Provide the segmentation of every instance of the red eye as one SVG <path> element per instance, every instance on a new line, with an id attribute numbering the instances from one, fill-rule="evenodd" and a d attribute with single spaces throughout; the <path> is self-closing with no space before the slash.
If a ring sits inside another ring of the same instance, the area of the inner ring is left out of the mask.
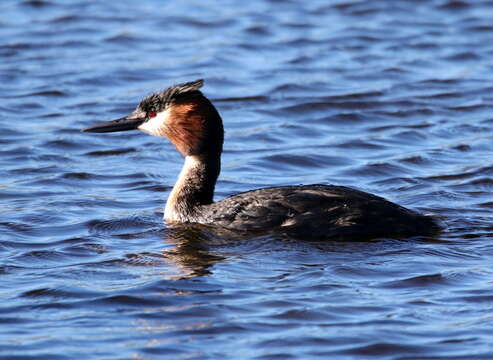
<path id="1" fill-rule="evenodd" d="M 149 118 L 153 118 L 156 117 L 157 113 L 155 112 L 151 112 L 148 114 Z"/>

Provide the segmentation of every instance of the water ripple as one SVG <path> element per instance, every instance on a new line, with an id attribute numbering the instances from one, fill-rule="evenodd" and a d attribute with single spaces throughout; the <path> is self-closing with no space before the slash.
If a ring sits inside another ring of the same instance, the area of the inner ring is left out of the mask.
<path id="1" fill-rule="evenodd" d="M 368 359 L 492 359 L 491 338 L 492 188 L 493 123 L 489 110 L 492 103 L 491 42 L 493 4 L 488 0 L 375 1 L 293 2 L 270 0 L 240 4 L 230 0 L 212 3 L 104 2 L 26 0 L 2 3 L 0 85 L 0 162 L 4 173 L 0 185 L 0 240 L 2 288 L 0 359 L 227 358 L 282 359 L 341 358 Z M 183 161 L 169 142 L 132 131 L 98 136 L 79 132 L 97 121 L 116 119 L 130 112 L 142 97 L 169 84 L 205 77 L 204 93 L 216 104 L 225 122 L 226 134 L 223 167 L 215 198 L 262 186 L 308 183 L 332 183 L 356 187 L 437 216 L 445 229 L 434 238 L 382 239 L 355 243 L 302 241 L 265 235 L 239 239 L 204 228 L 183 227 L 169 228 L 162 223 L 162 207 Z"/>

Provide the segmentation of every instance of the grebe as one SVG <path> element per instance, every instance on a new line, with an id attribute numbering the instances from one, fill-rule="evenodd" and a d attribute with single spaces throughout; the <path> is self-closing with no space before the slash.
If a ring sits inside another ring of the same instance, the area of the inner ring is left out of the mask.
<path id="1" fill-rule="evenodd" d="M 308 238 L 349 238 L 391 236 L 407 236 L 428 235 L 436 232 L 437 226 L 434 219 L 405 208 L 374 195 L 346 187 L 321 184 L 262 188 L 235 195 L 213 203 L 214 188 L 219 175 L 224 133 L 221 117 L 215 107 L 199 90 L 203 85 L 203 79 L 172 86 L 162 91 L 145 97 L 131 114 L 123 118 L 94 125 L 81 131 L 100 133 L 138 129 L 153 136 L 166 137 L 174 144 L 178 152 L 185 157 L 183 168 L 166 202 L 164 217 L 167 224 L 200 224 L 227 230 L 252 233 L 277 233 Z"/>

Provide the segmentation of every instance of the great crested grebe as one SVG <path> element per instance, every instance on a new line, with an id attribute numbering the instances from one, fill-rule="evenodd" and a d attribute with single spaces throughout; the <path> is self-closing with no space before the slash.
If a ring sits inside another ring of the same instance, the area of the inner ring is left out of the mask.
<path id="1" fill-rule="evenodd" d="M 224 229 L 243 232 L 278 233 L 309 238 L 332 238 L 430 235 L 438 229 L 434 219 L 405 208 L 374 195 L 346 187 L 321 184 L 262 188 L 234 195 L 217 202 L 213 202 L 214 187 L 220 172 L 224 133 L 221 117 L 215 107 L 199 90 L 203 85 L 203 79 L 172 86 L 160 92 L 152 94 L 143 99 L 131 114 L 123 118 L 94 125 L 82 131 L 100 133 L 139 129 L 151 135 L 168 138 L 185 158 L 184 166 L 166 202 L 164 218 L 168 224 L 201 224 Z"/>

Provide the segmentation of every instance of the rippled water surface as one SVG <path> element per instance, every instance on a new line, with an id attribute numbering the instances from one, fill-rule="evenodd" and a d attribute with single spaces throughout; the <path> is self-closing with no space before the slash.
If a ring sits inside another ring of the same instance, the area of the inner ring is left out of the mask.
<path id="1" fill-rule="evenodd" d="M 8 0 L 0 2 L 0 251 L 0 359 L 38 359 L 486 359 L 493 359 L 493 109 L 493 2 L 485 0 L 373 1 L 198 1 L 166 2 L 156 1 Z M 162 222 L 162 208 L 183 161 L 167 141 L 131 131 L 104 135 L 80 133 L 80 129 L 99 121 L 121 117 L 134 108 L 142 96 L 177 82 L 206 78 L 204 93 L 216 104 L 224 119 L 226 131 L 225 153 L 216 198 L 263 186 L 307 183 L 331 183 L 352 186 L 441 218 L 445 230 L 435 238 L 379 239 L 363 242 L 313 242 L 267 236 L 237 241 L 191 228 L 168 229 Z"/>

